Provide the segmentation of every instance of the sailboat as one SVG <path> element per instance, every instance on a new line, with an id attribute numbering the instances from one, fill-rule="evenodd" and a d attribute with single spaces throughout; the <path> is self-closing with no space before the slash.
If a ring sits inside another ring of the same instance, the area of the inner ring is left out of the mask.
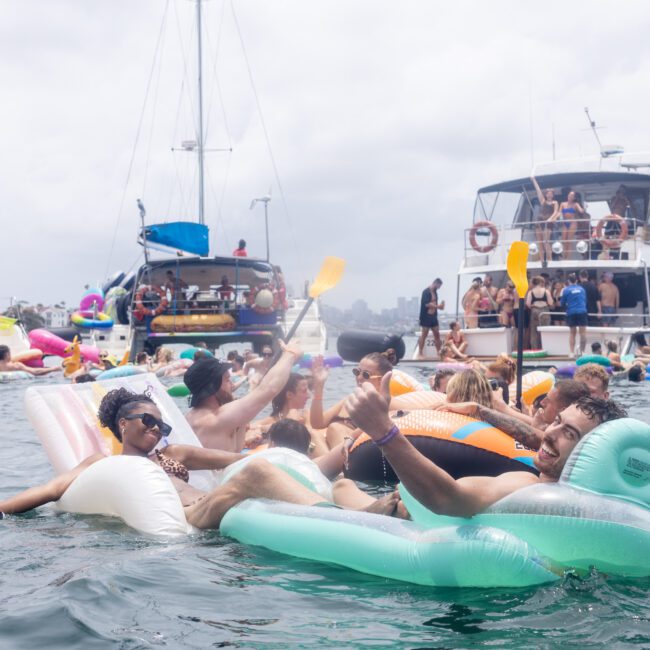
<path id="1" fill-rule="evenodd" d="M 126 277 L 122 274 L 104 285 L 110 307 L 115 314 L 118 323 L 112 331 L 96 332 L 95 341 L 99 346 L 115 351 L 128 346 L 131 360 L 142 350 L 152 353 L 161 345 L 173 343 L 195 344 L 200 341 L 213 349 L 227 343 L 248 343 L 256 351 L 269 344 L 273 345 L 290 327 L 302 304 L 299 300 L 287 300 L 285 284 L 280 267 L 274 266 L 269 259 L 267 225 L 267 253 L 265 259 L 236 256 L 210 256 L 208 227 L 205 222 L 204 115 L 203 97 L 202 2 L 198 0 L 196 4 L 197 56 L 197 121 L 196 140 L 182 142 L 182 150 L 196 154 L 198 177 L 198 222 L 177 221 L 162 223 L 147 223 L 145 205 L 138 199 L 140 218 L 138 242 L 143 248 L 144 262 L 134 275 Z M 313 354 L 323 352 L 326 346 L 326 333 L 315 302 L 298 334 Z M 151 251 L 164 251 L 168 256 L 154 259 Z"/>

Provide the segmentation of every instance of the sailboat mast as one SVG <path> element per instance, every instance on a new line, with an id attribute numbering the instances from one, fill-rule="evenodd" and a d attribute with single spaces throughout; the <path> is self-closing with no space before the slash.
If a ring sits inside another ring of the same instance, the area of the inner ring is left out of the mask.
<path id="1" fill-rule="evenodd" d="M 198 150 L 199 178 L 199 224 L 205 224 L 204 213 L 204 145 L 203 138 L 204 134 L 203 129 L 203 100 L 202 77 L 202 34 L 201 11 L 201 0 L 196 0 L 197 12 L 197 36 L 198 58 L 198 138 L 197 136 Z"/>

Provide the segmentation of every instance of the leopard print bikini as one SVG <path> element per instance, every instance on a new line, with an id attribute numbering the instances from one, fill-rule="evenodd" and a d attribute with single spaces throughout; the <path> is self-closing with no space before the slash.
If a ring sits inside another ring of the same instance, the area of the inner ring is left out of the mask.
<path id="1" fill-rule="evenodd" d="M 155 453 L 161 467 L 166 474 L 170 476 L 173 476 L 187 483 L 189 482 L 189 473 L 185 465 L 179 461 L 165 456 L 161 450 L 156 449 Z"/>

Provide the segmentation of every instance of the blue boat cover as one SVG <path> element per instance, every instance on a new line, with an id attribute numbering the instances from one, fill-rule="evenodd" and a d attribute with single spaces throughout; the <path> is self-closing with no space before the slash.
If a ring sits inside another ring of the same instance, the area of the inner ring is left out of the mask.
<path id="1" fill-rule="evenodd" d="M 202 256 L 207 256 L 209 252 L 209 237 L 208 233 L 209 229 L 206 225 L 190 222 L 173 222 L 169 223 L 148 225 L 144 230 L 144 236 L 148 242 L 160 244 L 175 249 Z"/>

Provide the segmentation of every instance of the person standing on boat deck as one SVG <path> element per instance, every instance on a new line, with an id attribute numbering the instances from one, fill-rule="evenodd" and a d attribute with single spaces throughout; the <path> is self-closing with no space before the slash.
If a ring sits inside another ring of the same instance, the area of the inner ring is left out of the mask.
<path id="1" fill-rule="evenodd" d="M 535 225 L 535 231 L 539 249 L 540 258 L 543 266 L 546 266 L 548 260 L 552 260 L 552 253 L 550 239 L 550 231 L 554 222 L 556 222 L 560 215 L 559 203 L 554 198 L 554 191 L 549 188 L 542 191 L 535 177 L 531 176 L 531 180 L 535 189 L 540 205 L 540 210 L 537 222 Z"/>
<path id="2" fill-rule="evenodd" d="M 463 297 L 461 303 L 464 310 L 464 319 L 466 328 L 478 328 L 478 319 L 479 301 L 481 297 L 480 289 L 482 282 L 481 277 L 476 277 L 472 280 L 472 284 Z"/>
<path id="3" fill-rule="evenodd" d="M 514 327 L 514 305 L 516 298 L 514 289 L 516 288 L 509 279 L 505 286 L 499 290 L 496 297 L 496 301 L 499 308 L 499 316 L 500 324 L 505 327 Z"/>
<path id="4" fill-rule="evenodd" d="M 587 302 L 586 293 L 583 287 L 577 284 L 577 278 L 574 272 L 568 275 L 569 285 L 564 288 L 561 297 L 561 304 L 566 307 L 566 315 L 567 324 L 570 328 L 569 341 L 569 358 L 575 358 L 576 354 L 575 344 L 576 336 L 576 329 L 579 329 L 580 342 L 579 345 L 579 356 L 583 355 L 586 344 L 587 308 Z"/>
<path id="5" fill-rule="evenodd" d="M 171 269 L 166 272 L 166 281 L 164 286 L 165 290 L 171 294 L 170 300 L 169 300 L 173 313 L 184 314 L 186 309 L 186 299 L 185 292 L 188 288 L 187 283 L 183 280 L 178 272 L 176 273 Z"/>
<path id="6" fill-rule="evenodd" d="M 445 305 L 444 301 L 439 302 L 437 293 L 443 283 L 440 278 L 436 278 L 429 287 L 425 288 L 422 292 L 420 304 L 419 323 L 422 328 L 418 344 L 418 350 L 419 356 L 423 356 L 425 341 L 430 330 L 433 334 L 435 345 L 438 355 L 440 354 L 441 344 L 439 329 L 438 314 L 437 316 L 438 309 L 444 309 Z"/>
<path id="7" fill-rule="evenodd" d="M 229 375 L 230 364 L 222 363 L 214 358 L 203 358 L 194 362 L 184 375 L 184 382 L 191 392 L 190 410 L 186 415 L 187 420 L 204 447 L 239 453 L 243 447 L 247 426 L 271 401 L 284 387 L 289 377 L 292 367 L 302 356 L 302 351 L 297 345 L 287 345 L 280 341 L 282 353 L 276 364 L 269 370 L 257 387 L 238 400 L 233 400 L 231 383 Z"/>
<path id="8" fill-rule="evenodd" d="M 589 274 L 586 269 L 582 269 L 579 273 L 580 285 L 585 289 L 587 300 L 588 325 L 593 326 L 597 325 L 602 315 L 600 296 L 598 288 L 593 281 L 589 278 Z"/>
<path id="9" fill-rule="evenodd" d="M 244 239 L 240 239 L 238 244 L 238 248 L 234 250 L 232 255 L 236 257 L 247 257 L 246 242 Z"/>
<path id="10" fill-rule="evenodd" d="M 482 285 L 480 289 L 480 295 L 478 307 L 478 315 L 479 317 L 478 326 L 486 328 L 497 326 L 497 317 L 498 305 L 496 301 L 496 297 L 498 292 L 497 288 L 493 286 L 493 280 L 491 275 L 485 274 Z"/>
<path id="11" fill-rule="evenodd" d="M 618 311 L 620 303 L 620 295 L 618 287 L 613 282 L 613 273 L 609 272 L 605 272 L 602 276 L 602 280 L 598 288 L 600 296 L 600 302 L 603 316 L 602 323 L 605 326 L 613 326 L 618 318 L 614 315 Z"/>
<path id="12" fill-rule="evenodd" d="M 585 218 L 585 211 L 578 201 L 578 197 L 575 191 L 570 190 L 567 196 L 567 200 L 560 204 L 560 209 L 562 216 L 562 238 L 564 246 L 564 253 L 563 258 L 567 259 L 570 257 L 574 243 L 578 224 L 576 220 Z"/>
<path id="13" fill-rule="evenodd" d="M 526 297 L 526 306 L 530 311 L 530 342 L 531 348 L 536 350 L 542 348 L 541 341 L 541 336 L 538 330 L 539 326 L 545 326 L 549 324 L 550 319 L 548 314 L 553 305 L 553 299 L 550 291 L 546 288 L 544 279 L 540 276 L 534 276 L 531 282 L 532 286 Z"/>

